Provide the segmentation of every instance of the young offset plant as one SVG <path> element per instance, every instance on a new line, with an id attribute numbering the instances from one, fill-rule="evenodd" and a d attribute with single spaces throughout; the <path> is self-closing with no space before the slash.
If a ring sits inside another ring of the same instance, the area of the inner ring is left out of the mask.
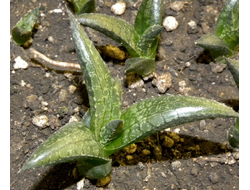
<path id="1" fill-rule="evenodd" d="M 136 103 L 124 110 L 121 109 L 122 96 L 121 83 L 118 78 L 113 79 L 105 63 L 77 20 L 70 12 L 68 12 L 76 51 L 86 84 L 89 98 L 90 107 L 89 111 L 85 114 L 81 122 L 75 122 L 69 123 L 62 127 L 47 139 L 32 155 L 23 166 L 21 170 L 54 164 L 76 161 L 78 170 L 80 174 L 91 179 L 96 179 L 103 178 L 111 173 L 111 160 L 109 156 L 119 150 L 129 145 L 166 128 L 173 127 L 185 123 L 209 118 L 224 117 L 238 117 L 238 113 L 225 105 L 212 100 L 194 97 L 169 95 L 152 98 Z"/>
<path id="2" fill-rule="evenodd" d="M 227 1 L 224 6 L 222 11 L 220 14 L 215 26 L 215 29 L 214 34 L 209 34 L 205 35 L 195 42 L 198 45 L 210 51 L 210 53 L 212 57 L 216 62 L 220 62 L 225 63 L 224 57 L 231 57 L 236 55 L 234 54 L 238 54 L 239 50 L 239 1 L 237 0 L 227 0 Z"/>
<path id="3" fill-rule="evenodd" d="M 216 23 L 215 30 L 214 34 L 208 34 L 199 39 L 196 44 L 204 48 L 209 50 L 211 55 L 215 62 L 227 64 L 228 68 L 232 74 L 236 83 L 239 89 L 239 60 L 235 60 L 234 57 L 238 57 L 239 51 L 239 0 L 227 0 L 219 17 Z M 239 119 L 238 117 L 235 127 L 231 127 L 228 133 L 228 139 L 232 147 L 239 147 Z"/>
<path id="4" fill-rule="evenodd" d="M 32 35 L 32 31 L 35 24 L 39 15 L 39 13 L 40 7 L 37 7 L 37 8 L 30 12 L 25 15 L 25 16 L 21 18 L 12 30 L 12 38 L 15 44 L 19 45 L 23 45 L 29 41 L 30 41 Z"/>
<path id="5" fill-rule="evenodd" d="M 76 16 L 79 22 L 84 25 L 92 28 L 106 35 L 124 46 L 127 50 L 131 56 L 131 58 L 127 59 L 125 63 L 125 68 L 126 72 L 134 72 L 144 77 L 151 74 L 155 68 L 155 60 L 156 50 L 158 45 L 159 35 L 163 29 L 163 26 L 161 26 L 162 21 L 163 7 L 163 0 L 144 0 L 141 5 L 138 12 L 133 26 L 124 20 L 116 17 L 103 14 L 94 13 L 84 14 L 80 14 Z"/>

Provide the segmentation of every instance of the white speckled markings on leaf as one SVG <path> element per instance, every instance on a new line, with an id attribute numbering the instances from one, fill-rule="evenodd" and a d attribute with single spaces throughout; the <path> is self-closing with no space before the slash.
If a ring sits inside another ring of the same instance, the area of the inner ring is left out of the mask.
<path id="1" fill-rule="evenodd" d="M 92 13 L 90 14 L 83 14 L 76 17 L 81 24 L 85 25 L 105 34 L 106 35 L 111 38 L 122 44 L 128 51 L 131 55 L 136 56 L 138 56 L 140 53 L 136 45 L 139 39 L 139 36 L 134 29 L 132 25 L 131 25 L 127 22 L 126 21 L 119 18 L 107 15 L 96 13 Z"/>
<path id="2" fill-rule="evenodd" d="M 92 134 L 89 128 L 82 123 L 78 122 L 73 122 L 68 124 L 61 128 L 47 139 L 33 154 L 27 161 L 23 166 L 22 170 L 43 166 L 60 163 L 81 160 L 90 159 L 94 159 L 101 164 L 107 163 L 110 159 L 105 158 L 102 150 L 98 143 L 94 139 Z"/>
<path id="3" fill-rule="evenodd" d="M 103 126 L 110 121 L 115 119 L 119 119 L 121 114 L 121 88 L 118 80 L 114 81 L 110 74 L 108 69 L 95 47 L 86 34 L 83 29 L 78 22 L 70 12 L 68 12 L 71 23 L 71 28 L 77 54 L 79 62 L 82 68 L 85 81 L 86 81 L 86 86 L 88 91 L 90 106 L 91 121 L 91 125 L 90 129 L 94 134 L 97 140 L 100 141 L 100 131 Z"/>
<path id="4" fill-rule="evenodd" d="M 115 152 L 129 145 L 142 139 L 166 128 L 177 126 L 186 123 L 199 120 L 220 117 L 238 117 L 238 113 L 229 107 L 225 105 L 212 100 L 208 100 L 203 98 L 183 96 L 177 95 L 168 95 L 164 96 L 153 98 L 142 101 L 135 104 L 123 111 L 121 119 L 124 120 L 123 133 L 116 139 L 110 144 L 106 147 L 106 151 L 110 154 Z"/>

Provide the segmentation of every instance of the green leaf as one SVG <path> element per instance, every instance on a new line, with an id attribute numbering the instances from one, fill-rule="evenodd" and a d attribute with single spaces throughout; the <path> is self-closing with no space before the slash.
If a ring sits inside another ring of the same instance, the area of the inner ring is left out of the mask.
<path id="1" fill-rule="evenodd" d="M 238 117 L 238 113 L 229 107 L 221 103 L 211 100 L 196 97 L 192 97 L 176 95 L 169 95 L 148 99 L 135 104 L 123 111 L 121 118 L 124 122 L 123 131 L 120 136 L 119 136 L 106 147 L 104 151 L 108 154 L 111 154 L 129 145 L 166 128 L 177 126 L 186 123 L 204 119 L 208 119 L 220 117 Z"/>
<path id="2" fill-rule="evenodd" d="M 32 11 L 28 13 L 18 21 L 18 22 L 12 30 L 12 38 L 14 42 L 18 45 L 22 45 L 29 40 L 32 34 L 32 31 L 35 24 L 39 15 L 39 13 L 40 7 L 38 7 Z"/>
<path id="3" fill-rule="evenodd" d="M 228 68 L 232 74 L 235 81 L 239 89 L 239 61 L 227 58 L 225 60 L 228 67 Z"/>
<path id="4" fill-rule="evenodd" d="M 140 58 L 130 58 L 126 60 L 125 65 L 125 73 L 134 72 L 143 77 L 150 75 L 154 70 L 155 68 L 155 61 L 154 59 Z"/>
<path id="5" fill-rule="evenodd" d="M 239 118 L 237 118 L 237 121 L 235 126 L 233 126 L 229 129 L 228 136 L 228 140 L 231 146 L 235 148 L 239 148 Z"/>
<path id="6" fill-rule="evenodd" d="M 155 44 L 153 42 L 158 38 L 157 37 L 161 32 L 164 28 L 163 26 L 157 25 L 153 25 L 146 29 L 144 33 L 142 35 L 138 43 L 138 47 L 140 48 L 142 53 L 141 54 L 142 56 L 150 58 L 154 58 L 154 53 L 153 55 L 151 54 L 155 51 L 152 52 L 152 49 L 154 49 L 153 45 Z M 158 43 L 156 44 L 157 46 L 158 44 Z"/>
<path id="7" fill-rule="evenodd" d="M 141 5 L 138 12 L 135 20 L 134 27 L 138 34 L 141 35 L 151 26 L 156 25 L 161 25 L 162 21 L 163 11 L 163 0 L 144 0 Z"/>
<path id="8" fill-rule="evenodd" d="M 102 59 L 100 55 L 93 44 L 87 36 L 83 29 L 74 16 L 68 11 L 69 16 L 71 25 L 72 33 L 77 54 L 79 62 L 83 71 L 83 75 L 85 80 L 89 98 L 90 105 L 91 123 L 91 130 L 94 134 L 98 142 L 100 142 L 100 132 L 102 127 L 107 123 L 112 120 L 119 119 L 121 114 L 121 94 L 119 89 L 112 87 L 117 86 L 117 82 L 115 82 L 111 76 L 109 71 L 105 63 Z"/>
<path id="9" fill-rule="evenodd" d="M 91 127 L 91 115 L 89 109 L 88 109 L 86 113 L 84 115 L 82 119 L 82 123 L 85 125 L 89 128 Z"/>
<path id="10" fill-rule="evenodd" d="M 226 42 L 229 47 L 231 50 L 235 50 L 238 47 L 239 43 L 239 1 L 237 0 L 228 0 L 224 6 L 224 7 L 216 23 L 215 30 L 215 35 L 216 35 Z"/>
<path id="11" fill-rule="evenodd" d="M 138 35 L 132 26 L 124 20 L 123 20 L 119 18 L 107 15 L 90 13 L 91 14 L 83 14 L 79 15 L 76 17 L 80 23 L 84 25 L 92 28 L 102 33 L 121 44 L 125 47 L 130 54 L 130 55 L 134 57 L 139 57 L 140 53 L 136 45 L 139 39 Z"/>
<path id="12" fill-rule="evenodd" d="M 123 120 L 113 120 L 111 121 L 104 126 L 102 128 L 100 132 L 101 139 L 100 143 L 104 145 L 105 145 L 114 139 L 122 132 L 122 128 L 124 124 Z"/>
<path id="13" fill-rule="evenodd" d="M 77 167 L 80 174 L 81 175 L 86 177 L 90 179 L 100 179 L 105 177 L 109 174 L 111 173 L 112 167 L 112 160 L 109 160 L 109 162 L 100 165 L 96 165 L 96 163 L 93 163 L 92 165 L 92 160 L 89 160 L 85 161 L 81 161 L 77 163 Z"/>
<path id="14" fill-rule="evenodd" d="M 61 128 L 48 138 L 32 155 L 23 166 L 22 170 L 55 164 L 76 161 L 81 160 L 85 160 L 87 161 L 92 160 L 96 165 L 108 163 L 109 159 L 105 157 L 103 150 L 100 146 L 94 139 L 94 137 L 89 128 L 83 124 L 79 122 L 73 122 L 67 124 Z"/>
<path id="15" fill-rule="evenodd" d="M 71 0 L 72 3 L 74 7 L 76 14 L 88 13 L 95 12 L 96 6 L 96 1 L 94 0 Z"/>
<path id="16" fill-rule="evenodd" d="M 205 49 L 209 50 L 212 57 L 212 58 L 216 60 L 218 58 L 222 56 L 228 56 L 232 54 L 231 50 L 229 48 L 225 42 L 223 40 L 216 36 L 212 34 L 208 34 L 203 36 L 194 43 L 204 48 Z"/>

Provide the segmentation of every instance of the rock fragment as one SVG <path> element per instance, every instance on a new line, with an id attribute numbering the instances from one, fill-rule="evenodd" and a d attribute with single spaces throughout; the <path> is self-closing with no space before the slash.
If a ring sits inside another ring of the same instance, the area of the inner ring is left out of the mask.
<path id="1" fill-rule="evenodd" d="M 154 80 L 153 78 L 152 84 L 157 87 L 157 88 L 160 92 L 161 93 L 165 93 L 167 90 L 168 89 L 171 87 L 172 83 L 172 77 L 170 73 L 165 73 L 165 74 L 158 76 L 156 73 Z"/>
<path id="2" fill-rule="evenodd" d="M 46 128 L 48 125 L 49 120 L 47 116 L 45 115 L 38 115 L 36 116 L 32 119 L 32 123 L 39 128 L 42 129 Z"/>
<path id="3" fill-rule="evenodd" d="M 126 3 L 124 2 L 119 2 L 115 3 L 115 4 L 111 6 L 111 11 L 116 15 L 120 15 L 124 14 L 124 13 L 126 9 Z"/>
<path id="4" fill-rule="evenodd" d="M 171 16 L 167 16 L 163 21 L 163 24 L 162 24 L 165 28 L 167 31 L 171 31 L 175 30 L 178 26 L 178 22 L 175 17 Z"/>
<path id="5" fill-rule="evenodd" d="M 27 69 L 29 65 L 28 64 L 27 62 L 23 60 L 20 56 L 17 57 L 13 60 L 15 61 L 14 65 L 13 65 L 15 70 L 20 69 Z"/>

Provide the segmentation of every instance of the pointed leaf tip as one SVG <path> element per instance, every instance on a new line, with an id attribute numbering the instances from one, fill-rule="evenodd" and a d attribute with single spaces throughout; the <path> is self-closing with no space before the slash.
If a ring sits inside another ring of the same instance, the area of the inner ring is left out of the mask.
<path id="1" fill-rule="evenodd" d="M 108 159 L 104 157 L 104 153 L 102 149 L 96 141 L 95 141 L 90 129 L 83 124 L 79 122 L 73 122 L 68 124 L 61 128 L 48 138 L 32 155 L 23 166 L 21 170 L 25 170 L 30 168 L 34 168 L 44 166 L 68 162 L 80 160 L 95 160 L 96 163 L 103 164 L 109 161 Z"/>

